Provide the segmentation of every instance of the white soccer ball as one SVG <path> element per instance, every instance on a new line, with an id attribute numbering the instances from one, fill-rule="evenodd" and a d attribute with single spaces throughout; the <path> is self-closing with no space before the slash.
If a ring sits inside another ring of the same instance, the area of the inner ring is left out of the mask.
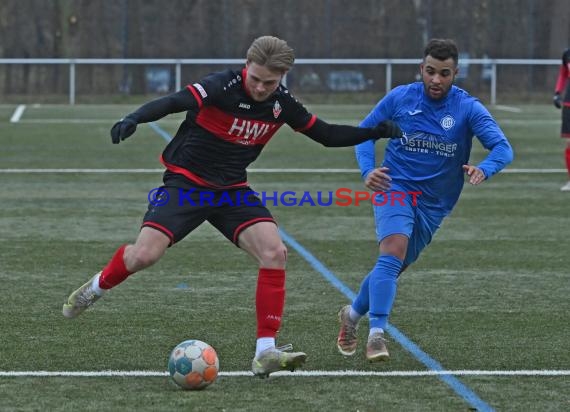
<path id="1" fill-rule="evenodd" d="M 193 339 L 182 342 L 175 347 L 172 351 L 169 358 L 168 367 L 171 378 L 176 384 L 182 388 L 191 390 L 202 389 L 213 383 L 217 378 L 219 367 L 219 360 L 216 352 L 213 347 L 202 341 Z"/>

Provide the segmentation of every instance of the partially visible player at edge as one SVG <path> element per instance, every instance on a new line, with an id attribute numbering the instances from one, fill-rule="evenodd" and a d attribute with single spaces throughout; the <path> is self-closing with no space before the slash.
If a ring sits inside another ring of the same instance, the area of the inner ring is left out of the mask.
<path id="1" fill-rule="evenodd" d="M 570 49 L 564 50 L 555 88 L 555 93 L 553 98 L 553 102 L 556 108 L 562 109 L 562 114 L 561 137 L 566 139 L 565 157 L 565 161 L 568 173 L 568 182 L 560 188 L 561 191 L 570 191 L 570 80 Z"/>
<path id="2" fill-rule="evenodd" d="M 370 273 L 364 278 L 358 294 L 351 305 L 344 306 L 339 312 L 340 328 L 337 339 L 337 347 L 341 354 L 351 357 L 357 349 L 357 328 L 359 319 L 368 312 L 370 325 L 365 357 L 370 361 L 389 360 L 384 334 L 396 294 L 398 276 L 417 259 L 422 250 L 428 245 L 442 221 L 453 209 L 463 188 L 465 173 L 470 184 L 478 185 L 498 172 L 513 160 L 513 151 L 507 139 L 487 109 L 475 98 L 452 84 L 458 72 L 458 48 L 452 40 L 433 39 L 426 46 L 420 69 L 422 81 L 397 87 L 388 93 L 360 124 L 365 127 L 390 119 L 399 124 L 407 138 L 388 141 L 381 167 L 376 166 L 374 142 L 370 141 L 356 146 L 356 156 L 366 187 L 371 190 L 401 193 L 418 192 L 418 197 L 407 196 L 403 202 L 373 207 L 380 255 Z M 477 166 L 468 164 L 474 135 L 490 153 Z"/>
<path id="3" fill-rule="evenodd" d="M 267 143 L 284 123 L 326 147 L 352 146 L 370 139 L 400 137 L 401 131 L 394 122 L 384 121 L 369 127 L 359 127 L 329 124 L 307 111 L 280 82 L 294 63 L 294 51 L 282 40 L 268 35 L 254 40 L 247 52 L 245 67 L 239 71 L 227 70 L 212 74 L 180 91 L 147 103 L 115 124 L 111 130 L 112 142 L 116 144 L 133 134 L 138 124 L 159 120 L 168 114 L 186 111 L 186 116 L 173 139 L 164 150 L 161 160 L 166 168 L 161 189 L 170 196 L 168 203 L 162 206 L 149 205 L 135 243 L 121 246 L 104 268 L 85 284 L 71 294 L 63 307 L 64 317 L 75 318 L 102 296 L 108 290 L 123 282 L 128 276 L 157 262 L 169 247 L 181 240 L 206 220 L 227 238 L 254 258 L 259 266 L 256 293 L 257 338 L 256 351 L 252 364 L 253 374 L 263 377 L 280 370 L 293 370 L 305 362 L 306 354 L 302 352 L 289 353 L 276 347 L 275 339 L 281 323 L 285 300 L 285 270 L 287 251 L 280 237 L 274 218 L 248 186 L 246 169 L 259 155 Z M 201 204 L 201 192 L 216 193 L 211 203 Z M 191 192 L 191 201 L 186 197 Z"/>

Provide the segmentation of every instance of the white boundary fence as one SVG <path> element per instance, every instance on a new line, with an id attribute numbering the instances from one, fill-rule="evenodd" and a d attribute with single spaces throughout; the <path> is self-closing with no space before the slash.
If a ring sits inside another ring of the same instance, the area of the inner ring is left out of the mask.
<path id="1" fill-rule="evenodd" d="M 46 58 L 12 59 L 6 58 L 0 58 L 0 64 L 26 64 L 69 65 L 69 104 L 75 104 L 76 98 L 76 65 L 173 65 L 175 69 L 175 90 L 179 90 L 181 86 L 182 65 L 202 65 L 207 64 L 234 65 L 244 64 L 244 59 L 94 59 L 90 58 L 80 59 Z M 417 59 L 303 59 L 295 59 L 295 65 L 382 65 L 386 67 L 385 84 L 387 90 L 392 89 L 392 71 L 394 65 L 418 65 L 421 61 Z M 560 59 L 461 59 L 460 65 L 479 64 L 489 68 L 490 76 L 490 103 L 495 106 L 497 99 L 497 65 L 520 65 L 533 66 L 537 65 L 548 66 L 557 66 L 561 64 Z"/>

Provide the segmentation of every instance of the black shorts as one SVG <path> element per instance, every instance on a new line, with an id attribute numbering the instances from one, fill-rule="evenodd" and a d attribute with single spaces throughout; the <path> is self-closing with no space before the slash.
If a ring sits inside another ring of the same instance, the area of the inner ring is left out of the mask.
<path id="1" fill-rule="evenodd" d="M 148 209 L 144 217 L 142 226 L 157 229 L 170 237 L 171 245 L 181 240 L 205 221 L 210 223 L 227 238 L 237 246 L 239 234 L 245 229 L 253 224 L 264 221 L 275 222 L 273 216 L 249 187 L 223 190 L 198 187 L 185 187 L 165 185 L 150 191 Z"/>

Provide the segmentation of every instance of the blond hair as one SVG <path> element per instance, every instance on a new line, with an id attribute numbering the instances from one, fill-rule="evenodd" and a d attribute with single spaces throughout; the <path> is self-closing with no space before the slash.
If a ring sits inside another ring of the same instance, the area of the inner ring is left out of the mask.
<path id="1" fill-rule="evenodd" d="M 293 50 L 285 41 L 273 36 L 262 36 L 255 39 L 252 43 L 247 52 L 247 62 L 250 63 L 252 62 L 264 66 L 273 71 L 278 71 L 284 73 L 288 71 L 293 65 L 295 59 Z"/>

